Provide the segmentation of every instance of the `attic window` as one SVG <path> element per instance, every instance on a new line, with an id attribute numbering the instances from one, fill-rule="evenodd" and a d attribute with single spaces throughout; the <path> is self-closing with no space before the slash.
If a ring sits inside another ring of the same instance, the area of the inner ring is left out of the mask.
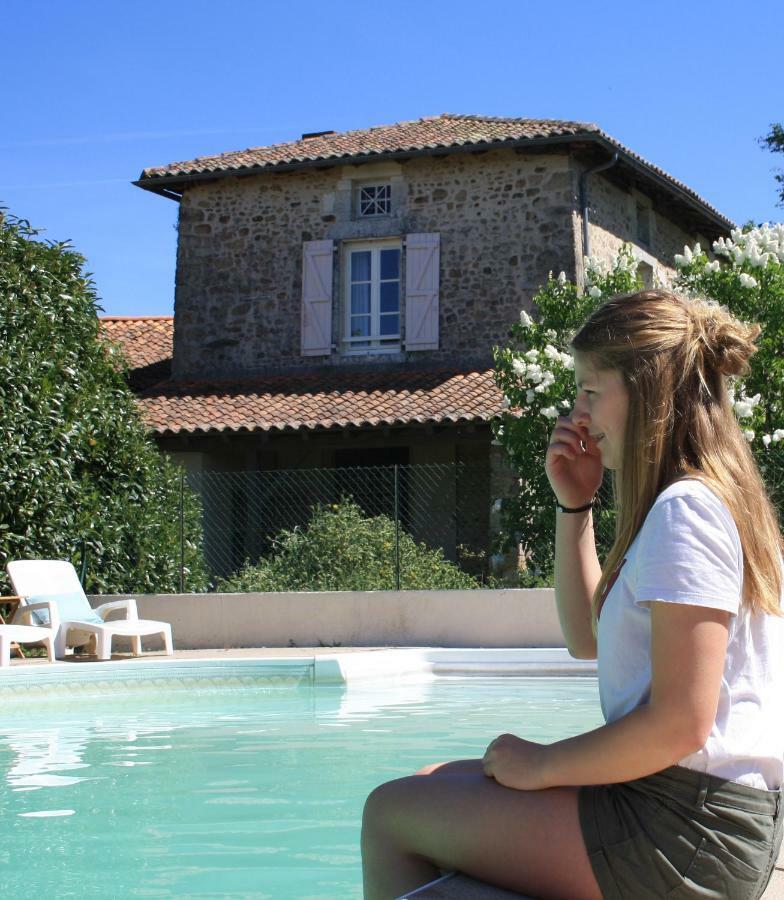
<path id="1" fill-rule="evenodd" d="M 391 211 L 391 184 L 368 184 L 357 186 L 357 217 L 364 218 L 389 215 Z"/>
<path id="2" fill-rule="evenodd" d="M 647 204 L 638 200 L 636 203 L 636 222 L 637 242 L 642 245 L 648 247 L 651 245 L 651 207 Z"/>

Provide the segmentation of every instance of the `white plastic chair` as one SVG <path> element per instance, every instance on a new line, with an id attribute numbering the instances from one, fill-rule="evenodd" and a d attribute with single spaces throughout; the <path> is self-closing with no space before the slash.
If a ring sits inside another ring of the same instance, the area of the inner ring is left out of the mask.
<path id="1" fill-rule="evenodd" d="M 171 627 L 169 623 L 138 618 L 136 600 L 131 598 L 105 603 L 95 608 L 91 608 L 72 563 L 56 560 L 16 560 L 8 563 L 6 568 L 15 593 L 22 598 L 21 609 L 41 601 L 56 601 L 59 614 L 59 621 L 54 640 L 54 652 L 57 659 L 65 656 L 67 646 L 80 646 L 94 637 L 97 657 L 101 660 L 110 660 L 112 638 L 118 635 L 130 637 L 133 654 L 138 657 L 142 653 L 141 636 L 162 635 L 167 656 L 173 654 Z M 106 617 L 114 610 L 125 610 L 125 618 L 107 621 Z"/>
<path id="2" fill-rule="evenodd" d="M 55 660 L 53 641 L 55 632 L 59 623 L 58 612 L 55 604 L 44 601 L 18 607 L 11 624 L 0 624 L 0 667 L 6 667 L 10 666 L 11 643 L 42 643 L 46 646 L 49 663 Z M 39 625 L 23 624 L 25 620 L 29 621 L 38 610 L 45 611 L 48 615 L 51 626 L 47 627 Z"/>

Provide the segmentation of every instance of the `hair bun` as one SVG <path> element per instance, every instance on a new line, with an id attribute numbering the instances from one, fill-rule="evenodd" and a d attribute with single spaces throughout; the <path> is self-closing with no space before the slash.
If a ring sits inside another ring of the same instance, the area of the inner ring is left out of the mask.
<path id="1" fill-rule="evenodd" d="M 690 315 L 697 337 L 704 345 L 706 362 L 725 376 L 741 376 L 749 373 L 751 358 L 757 350 L 754 342 L 761 332 L 760 325 L 743 323 L 718 304 L 702 300 L 691 300 L 690 305 Z"/>

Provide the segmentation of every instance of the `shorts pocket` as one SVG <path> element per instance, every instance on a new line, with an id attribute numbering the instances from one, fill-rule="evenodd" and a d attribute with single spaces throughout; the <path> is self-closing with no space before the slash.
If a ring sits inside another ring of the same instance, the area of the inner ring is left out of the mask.
<path id="1" fill-rule="evenodd" d="M 719 845 L 702 837 L 695 854 L 684 875 L 682 882 L 665 895 L 674 900 L 728 900 L 744 900 L 755 895 L 755 890 L 763 876 L 763 873 L 739 859 Z"/>

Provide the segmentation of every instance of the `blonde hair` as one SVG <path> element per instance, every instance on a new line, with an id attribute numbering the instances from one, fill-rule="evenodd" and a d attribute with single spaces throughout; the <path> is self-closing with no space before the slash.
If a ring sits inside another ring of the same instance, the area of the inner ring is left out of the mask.
<path id="1" fill-rule="evenodd" d="M 751 450 L 735 418 L 729 394 L 729 377 L 747 374 L 760 328 L 737 321 L 726 309 L 702 300 L 689 300 L 666 290 L 649 290 L 612 298 L 593 312 L 571 340 L 573 350 L 585 354 L 597 368 L 619 371 L 630 395 L 622 460 L 613 482 L 617 506 L 616 534 L 593 599 L 593 617 L 596 624 L 608 581 L 626 553 L 660 491 L 676 480 L 696 477 L 706 483 L 726 504 L 737 526 L 744 555 L 743 602 L 755 612 L 780 614 L 782 538 L 776 512 L 769 498 Z"/>

